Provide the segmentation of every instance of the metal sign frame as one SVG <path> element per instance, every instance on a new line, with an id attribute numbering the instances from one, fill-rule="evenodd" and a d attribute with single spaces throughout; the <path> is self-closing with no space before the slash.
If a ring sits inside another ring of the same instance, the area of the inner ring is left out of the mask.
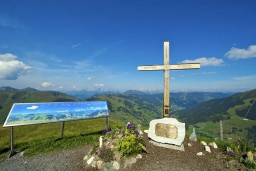
<path id="1" fill-rule="evenodd" d="M 83 120 L 101 118 L 106 118 L 106 128 L 109 129 L 109 120 L 110 114 L 108 106 L 107 101 L 88 101 L 84 102 L 54 102 L 36 103 L 14 103 L 4 123 L 3 127 L 10 127 L 10 141 L 11 151 L 9 157 L 11 157 L 16 154 L 13 147 L 14 141 L 13 142 L 14 136 L 14 129 L 13 127 L 19 126 L 34 125 L 41 124 L 52 123 L 61 122 L 61 138 L 63 137 L 64 133 L 64 128 L 65 122 L 72 121 Z M 106 107 L 107 113 L 107 115 L 99 116 L 87 117 L 83 118 L 69 119 L 56 120 L 50 121 L 48 120 L 44 122 L 31 123 L 15 124 L 8 124 L 8 122 L 15 106 L 16 105 L 34 105 L 53 104 L 62 104 L 60 103 L 65 104 L 63 103 L 68 104 L 74 103 L 72 104 L 79 103 L 92 103 L 90 104 L 97 103 L 103 103 L 104 107 Z"/>

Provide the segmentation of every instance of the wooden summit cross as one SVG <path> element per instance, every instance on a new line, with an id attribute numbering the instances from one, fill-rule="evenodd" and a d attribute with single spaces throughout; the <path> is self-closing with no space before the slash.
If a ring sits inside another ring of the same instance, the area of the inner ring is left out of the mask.
<path id="1" fill-rule="evenodd" d="M 163 113 L 163 117 L 169 117 L 169 111 L 170 107 L 169 102 L 169 70 L 176 70 L 195 69 L 199 69 L 200 67 L 200 63 L 190 63 L 178 64 L 174 64 L 170 65 L 169 62 L 169 41 L 165 41 L 164 44 L 164 65 L 156 65 L 142 66 L 138 66 L 138 70 L 141 71 L 146 71 L 163 70 L 164 72 L 164 100 Z"/>

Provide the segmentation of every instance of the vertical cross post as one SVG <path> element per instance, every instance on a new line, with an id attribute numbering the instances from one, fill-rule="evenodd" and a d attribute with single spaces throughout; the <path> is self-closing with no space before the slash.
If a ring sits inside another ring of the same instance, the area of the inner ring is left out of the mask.
<path id="1" fill-rule="evenodd" d="M 169 68 L 168 70 L 169 62 L 169 43 L 170 42 L 166 41 L 164 43 L 164 98 L 163 115 L 165 117 L 169 117 L 169 111 L 170 107 L 169 102 L 169 88 L 170 90 L 169 83 Z"/>

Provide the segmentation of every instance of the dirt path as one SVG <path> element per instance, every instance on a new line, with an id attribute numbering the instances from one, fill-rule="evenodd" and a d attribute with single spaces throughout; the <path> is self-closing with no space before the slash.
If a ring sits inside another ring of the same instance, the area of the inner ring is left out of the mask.
<path id="1" fill-rule="evenodd" d="M 184 143 L 185 148 L 185 152 L 168 149 L 155 146 L 148 142 L 147 136 L 144 136 L 148 153 L 143 155 L 143 159 L 138 159 L 137 162 L 130 167 L 123 168 L 121 163 L 121 171 L 145 171 L 186 171 L 197 170 L 201 171 L 236 170 L 246 170 L 245 166 L 236 161 L 232 161 L 231 165 L 228 164 L 230 160 L 225 154 L 218 150 L 212 150 L 212 153 L 208 153 L 204 151 L 204 146 L 197 142 L 189 142 L 193 145 L 189 148 L 187 139 Z M 83 158 L 89 151 L 93 147 L 88 145 L 75 149 L 63 150 L 63 151 L 46 154 L 39 155 L 28 158 L 25 157 L 20 153 L 12 157 L 0 162 L 0 171 L 15 171 L 17 170 L 22 171 L 35 171 L 33 170 L 42 171 L 62 171 L 69 170 L 67 171 L 91 170 L 97 170 L 95 169 L 86 167 Z M 195 155 L 201 151 L 206 155 L 200 156 Z"/>
<path id="2" fill-rule="evenodd" d="M 70 171 L 85 170 L 85 166 L 83 162 L 83 158 L 89 151 L 92 147 L 90 146 L 85 146 L 75 149 L 63 150 L 59 152 L 57 152 L 46 154 L 39 155 L 27 158 L 28 157 L 24 157 L 22 153 L 19 153 L 14 156 L 10 158 L 8 158 L 0 163 L 0 170 L 3 171 L 35 171 L 33 170 L 42 171 L 62 171 L 66 170 Z"/>

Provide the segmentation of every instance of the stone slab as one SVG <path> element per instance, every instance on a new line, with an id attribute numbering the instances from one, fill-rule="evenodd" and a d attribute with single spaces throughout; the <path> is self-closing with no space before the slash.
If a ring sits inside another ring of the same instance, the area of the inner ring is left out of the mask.
<path id="1" fill-rule="evenodd" d="M 182 123 L 177 120 L 178 119 L 172 118 L 164 118 L 160 119 L 151 120 L 150 125 L 148 132 L 148 137 L 156 142 L 167 144 L 171 144 L 179 146 L 183 143 L 185 136 L 185 123 Z M 177 129 L 177 136 L 174 137 L 176 138 L 170 138 L 161 136 L 157 136 L 156 131 L 156 125 L 160 123 L 163 124 L 171 125 L 171 127 L 176 127 Z"/>
<path id="2" fill-rule="evenodd" d="M 185 151 L 184 145 L 183 144 L 180 146 L 173 145 L 169 144 L 167 144 L 156 142 L 152 140 L 149 141 L 149 142 L 157 146 L 166 148 L 175 150 L 184 151 Z"/>

